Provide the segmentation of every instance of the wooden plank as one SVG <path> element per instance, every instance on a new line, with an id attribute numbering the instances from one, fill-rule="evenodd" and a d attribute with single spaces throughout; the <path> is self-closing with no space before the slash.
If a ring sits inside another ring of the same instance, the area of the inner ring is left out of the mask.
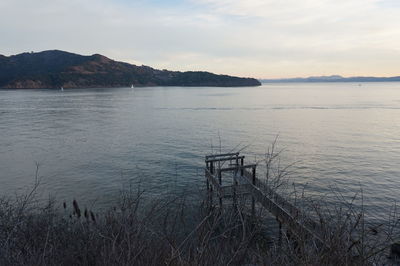
<path id="1" fill-rule="evenodd" d="M 268 191 L 269 196 L 262 192 L 260 188 L 255 186 L 251 184 L 249 179 L 250 192 L 261 205 L 265 208 L 272 214 L 281 222 L 288 225 L 289 228 L 297 234 L 300 233 L 306 234 L 310 236 L 322 245 L 327 246 L 320 235 L 321 231 L 316 223 L 309 218 L 301 214 L 300 210 L 290 203 L 277 193 L 264 184 L 264 188 Z M 247 171 L 245 171 L 245 177 L 247 178 L 252 175 Z M 259 180 L 257 186 L 259 186 L 264 183 Z"/>
<path id="2" fill-rule="evenodd" d="M 310 236 L 322 245 L 326 245 L 325 244 L 321 237 L 320 237 L 316 228 L 310 228 L 308 222 L 303 224 L 301 217 L 297 216 L 293 216 L 290 212 L 279 205 L 272 199 L 263 194 L 257 187 L 251 185 L 250 189 L 250 193 L 254 196 L 257 201 L 272 214 L 282 223 L 288 225 L 288 228 L 297 233 L 304 233 Z"/>
<path id="3" fill-rule="evenodd" d="M 234 157 L 218 158 L 210 159 L 206 159 L 205 162 L 207 163 L 212 162 L 216 162 L 227 161 L 234 160 L 239 159 L 237 160 L 243 159 L 246 157 L 244 156 L 234 156 Z"/>
<path id="4" fill-rule="evenodd" d="M 239 152 L 235 152 L 237 153 L 232 153 L 218 154 L 212 155 L 214 154 L 208 155 L 205 156 L 206 160 L 209 158 L 227 157 L 228 156 L 238 156 L 239 154 Z"/>
<path id="5" fill-rule="evenodd" d="M 258 165 L 254 164 L 250 164 L 252 165 L 245 165 L 241 166 L 241 165 L 230 167 L 222 168 L 218 170 L 222 172 L 229 171 L 233 171 L 237 170 L 238 171 L 242 169 L 253 168 L 254 168 Z"/>

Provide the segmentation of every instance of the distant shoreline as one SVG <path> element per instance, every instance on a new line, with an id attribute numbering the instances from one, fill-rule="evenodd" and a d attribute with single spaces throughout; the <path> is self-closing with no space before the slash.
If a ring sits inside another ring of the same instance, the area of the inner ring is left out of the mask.
<path id="1" fill-rule="evenodd" d="M 191 86 L 185 85 L 180 86 L 178 85 L 152 85 L 136 86 L 133 88 L 134 89 L 145 88 L 157 88 L 161 87 L 168 88 L 197 88 L 195 87 L 202 88 L 230 88 L 228 87 L 235 88 L 244 88 L 257 87 L 262 85 L 263 83 L 260 82 L 261 85 L 233 86 L 227 86 L 199 85 L 195 85 Z M 63 87 L 64 91 L 67 90 L 72 90 L 93 89 L 132 89 L 130 86 L 101 86 L 103 87 L 97 86 L 85 86 L 83 87 Z M 59 88 L 53 87 L 49 87 L 27 88 L 16 88 L 4 87 L 0 87 L 0 91 L 4 91 L 27 90 L 52 90 L 57 91 L 62 89 Z"/>
<path id="2" fill-rule="evenodd" d="M 310 77 L 304 78 L 296 78 L 274 79 L 260 79 L 261 83 L 301 83 L 299 82 L 308 83 L 329 82 L 329 83 L 340 82 L 353 82 L 357 83 L 368 82 L 400 82 L 400 76 L 388 77 L 344 77 L 336 75 L 331 76 Z"/>
<path id="3" fill-rule="evenodd" d="M 283 83 L 391 83 L 400 82 L 400 80 L 388 81 L 262 81 L 261 79 L 261 83 L 264 84 Z"/>

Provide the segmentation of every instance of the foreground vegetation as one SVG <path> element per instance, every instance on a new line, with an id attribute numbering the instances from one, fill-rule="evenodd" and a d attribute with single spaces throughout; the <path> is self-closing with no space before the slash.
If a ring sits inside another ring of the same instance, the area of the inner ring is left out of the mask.
<path id="1" fill-rule="evenodd" d="M 342 213 L 343 216 L 335 218 L 336 222 L 331 223 L 326 235 L 329 249 L 318 247 L 311 239 L 296 239 L 284 233 L 279 240 L 274 241 L 266 235 L 266 224 L 262 222 L 260 211 L 257 218 L 246 215 L 244 203 L 235 206 L 231 205 L 222 211 L 214 207 L 200 205 L 197 210 L 187 206 L 185 198 L 181 197 L 154 201 L 141 209 L 141 193 L 123 193 L 119 207 L 97 215 L 88 209 L 81 209 L 75 200 L 70 204 L 65 203 L 58 209 L 53 201 L 41 208 L 30 202 L 28 196 L 12 203 L 4 199 L 0 201 L 0 265 L 241 265 L 245 264 L 256 265 L 366 265 L 386 260 L 387 245 L 370 245 L 366 239 L 371 234 L 361 228 L 362 224 L 361 218 L 353 220 L 350 213 Z"/>
<path id="2" fill-rule="evenodd" d="M 324 207 L 319 200 L 310 200 L 303 195 L 295 200 L 298 206 L 318 220 L 324 232 L 323 241 L 327 244 L 322 246 L 305 235 L 299 234 L 295 236 L 283 227 L 282 234 L 276 238 L 271 232 L 272 222 L 267 222 L 265 210 L 259 207 L 255 216 L 248 215 L 249 198 L 242 197 L 235 205 L 225 201 L 223 210 L 210 203 L 208 198 L 196 203 L 186 200 L 185 195 L 172 196 L 160 199 L 145 200 L 147 194 L 138 186 L 132 186 L 122 191 L 118 206 L 99 213 L 80 207 L 78 201 L 58 203 L 51 200 L 44 204 L 37 201 L 35 195 L 40 182 L 36 174 L 36 181 L 32 190 L 25 195 L 14 199 L 6 198 L 0 199 L 0 265 L 375 265 L 387 263 L 390 245 L 400 238 L 396 230 L 399 221 L 394 210 L 387 223 L 373 227 L 365 222 L 363 208 L 355 208 L 354 201 L 362 198 L 362 194 L 355 196 L 350 202 L 342 198 L 342 204 L 338 204 L 333 208 Z M 275 156 L 272 151 L 265 158 L 267 169 L 266 183 L 278 190 L 283 187 L 284 170 L 272 166 Z"/>

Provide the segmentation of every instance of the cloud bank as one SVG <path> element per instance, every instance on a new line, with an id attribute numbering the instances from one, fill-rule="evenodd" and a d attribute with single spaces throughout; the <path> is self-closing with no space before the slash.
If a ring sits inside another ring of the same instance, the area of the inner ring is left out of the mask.
<path id="1" fill-rule="evenodd" d="M 58 49 L 85 54 L 100 53 L 117 60 L 175 70 L 207 70 L 212 72 L 244 76 L 267 77 L 287 77 L 338 74 L 345 76 L 362 75 L 388 76 L 400 74 L 400 2 L 392 0 L 248 0 L 167 0 L 163 1 L 91 0 L 82 1 L 74 0 L 2 0 L 0 4 L 0 8 L 3 12 L 0 18 L 0 53 L 7 55 L 28 51 L 38 51 L 50 49 Z"/>

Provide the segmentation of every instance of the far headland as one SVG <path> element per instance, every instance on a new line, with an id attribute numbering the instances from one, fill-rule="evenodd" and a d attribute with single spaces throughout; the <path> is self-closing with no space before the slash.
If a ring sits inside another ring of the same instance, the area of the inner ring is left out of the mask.
<path id="1" fill-rule="evenodd" d="M 400 81 L 400 76 L 388 77 L 368 77 L 364 76 L 348 77 L 343 77 L 339 75 L 333 75 L 329 76 L 315 76 L 303 78 L 299 77 L 300 78 L 293 78 L 271 79 L 260 79 L 261 82 L 266 83 L 292 82 L 387 82 Z"/>
<path id="2" fill-rule="evenodd" d="M 143 86 L 202 86 L 225 87 L 258 86 L 262 84 L 256 79 L 252 78 L 244 78 L 225 75 L 219 75 L 208 72 L 200 71 L 190 71 L 184 72 L 176 71 L 160 70 L 147 66 L 139 66 L 122 62 L 115 61 L 99 54 L 88 56 L 81 55 L 58 50 L 51 50 L 35 53 L 24 53 L 7 57 L 0 54 L 0 88 L 6 89 L 57 88 L 89 88 L 120 87 Z"/>

